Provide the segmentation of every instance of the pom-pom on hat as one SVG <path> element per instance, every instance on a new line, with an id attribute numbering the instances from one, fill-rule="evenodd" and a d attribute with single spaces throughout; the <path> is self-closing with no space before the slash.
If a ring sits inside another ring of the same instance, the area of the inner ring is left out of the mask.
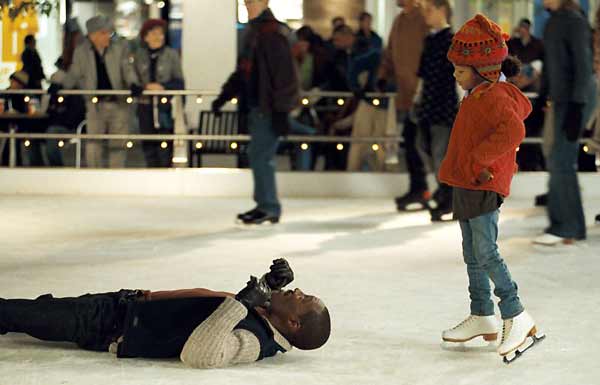
<path id="1" fill-rule="evenodd" d="M 500 76 L 502 63 L 508 55 L 508 47 L 506 43 L 510 36 L 503 32 L 500 26 L 482 14 L 478 14 L 473 18 L 466 22 L 454 36 L 452 43 L 447 56 L 450 61 L 456 65 L 469 66 L 474 67 L 481 76 L 492 82 L 497 82 Z"/>

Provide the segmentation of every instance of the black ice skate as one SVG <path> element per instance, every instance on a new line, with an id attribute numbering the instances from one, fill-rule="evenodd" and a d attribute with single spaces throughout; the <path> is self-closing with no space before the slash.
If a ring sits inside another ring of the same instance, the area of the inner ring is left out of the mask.
<path id="1" fill-rule="evenodd" d="M 410 211 L 416 211 L 428 209 L 428 203 L 431 198 L 431 195 L 429 191 L 409 191 L 408 193 L 400 197 L 397 197 L 395 200 L 396 205 L 399 212 Z"/>
<path id="2" fill-rule="evenodd" d="M 600 224 L 600 214 L 598 214 L 595 218 L 595 220 L 596 224 Z"/>
<path id="3" fill-rule="evenodd" d="M 275 216 L 258 209 L 254 209 L 250 211 L 242 214 L 237 215 L 237 223 L 239 224 L 251 226 L 252 225 L 275 224 L 279 222 L 279 216 Z"/>

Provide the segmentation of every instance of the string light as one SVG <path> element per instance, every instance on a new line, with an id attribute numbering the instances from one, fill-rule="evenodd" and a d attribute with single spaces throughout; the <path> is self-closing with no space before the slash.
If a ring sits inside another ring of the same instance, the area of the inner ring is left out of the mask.
<path id="1" fill-rule="evenodd" d="M 57 103 L 62 103 L 64 102 L 64 98 L 63 96 L 59 96 L 57 100 L 59 102 Z"/>
<path id="2" fill-rule="evenodd" d="M 344 145 L 340 143 L 336 145 L 336 147 L 338 151 L 342 151 L 344 149 Z"/>
<path id="3" fill-rule="evenodd" d="M 309 146 L 307 143 L 302 143 L 300 147 L 303 151 L 304 151 L 308 150 Z"/>
<path id="4" fill-rule="evenodd" d="M 131 97 L 127 97 L 126 101 L 128 104 L 132 104 L 133 102 L 133 98 Z"/>
<path id="5" fill-rule="evenodd" d="M 65 147 L 64 146 L 64 141 L 62 140 L 61 139 L 58 143 L 58 147 L 61 148 Z"/>
<path id="6" fill-rule="evenodd" d="M 97 104 L 99 100 L 98 97 L 94 97 L 93 96 L 92 101 L 93 104 Z"/>
<path id="7" fill-rule="evenodd" d="M 129 149 L 133 148 L 133 143 L 132 141 L 128 141 L 126 144 L 126 147 Z"/>
<path id="8" fill-rule="evenodd" d="M 163 142 L 165 141 L 161 142 L 161 145 L 160 145 L 162 149 L 166 149 L 168 146 L 167 142 Z"/>
<path id="9" fill-rule="evenodd" d="M 236 105 L 238 104 L 238 99 L 236 98 L 232 98 L 231 100 L 231 104 Z"/>
<path id="10" fill-rule="evenodd" d="M 25 147 L 29 147 L 31 144 L 32 143 L 28 140 L 25 140 L 24 145 Z"/>
<path id="11" fill-rule="evenodd" d="M 343 106 L 345 104 L 345 100 L 341 98 L 337 100 L 337 104 L 340 106 Z"/>
<path id="12" fill-rule="evenodd" d="M 303 98 L 302 101 L 301 101 L 304 106 L 308 106 L 310 103 L 309 99 L 307 98 Z"/>
<path id="13" fill-rule="evenodd" d="M 24 98 L 24 102 L 26 103 L 30 102 L 31 98 L 29 96 L 25 96 Z"/>
<path id="14" fill-rule="evenodd" d="M 378 144 L 373 144 L 372 146 L 372 150 L 376 152 L 379 151 L 380 147 Z"/>
<path id="15" fill-rule="evenodd" d="M 196 99 L 196 103 L 198 104 L 202 104 L 203 100 L 204 99 L 200 96 L 199 95 Z"/>
<path id="16" fill-rule="evenodd" d="M 162 105 L 163 104 L 167 104 L 168 100 L 168 99 L 167 97 L 163 97 L 161 100 Z"/>
<path id="17" fill-rule="evenodd" d="M 163 1 L 159 1 L 157 4 L 157 8 L 162 9 L 166 6 L 165 2 Z"/>
<path id="18" fill-rule="evenodd" d="M 379 99 L 373 99 L 372 104 L 375 106 L 379 106 L 381 103 Z"/>
<path id="19" fill-rule="evenodd" d="M 236 150 L 238 148 L 238 144 L 236 142 L 232 142 L 230 145 L 230 147 L 232 150 Z"/>
<path id="20" fill-rule="evenodd" d="M 197 142 L 195 146 L 196 150 L 197 148 L 198 150 L 203 148 L 203 143 L 201 142 Z"/>
<path id="21" fill-rule="evenodd" d="M 589 151 L 589 147 L 586 145 L 583 146 L 583 151 L 586 153 L 590 152 Z"/>

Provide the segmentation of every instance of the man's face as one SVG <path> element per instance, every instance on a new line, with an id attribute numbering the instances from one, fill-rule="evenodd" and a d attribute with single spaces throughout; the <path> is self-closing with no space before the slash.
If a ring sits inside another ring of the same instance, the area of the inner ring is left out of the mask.
<path id="1" fill-rule="evenodd" d="M 519 27 L 518 32 L 519 30 L 519 36 L 522 37 L 529 37 L 530 35 L 530 30 L 528 26 L 524 24 L 521 24 Z"/>
<path id="2" fill-rule="evenodd" d="M 348 35 L 344 33 L 340 32 L 333 34 L 333 43 L 336 49 L 341 50 L 347 50 L 352 48 L 354 41 L 353 42 L 354 39 L 352 35 Z"/>
<path id="3" fill-rule="evenodd" d="M 165 43 L 165 34 L 162 27 L 156 27 L 149 31 L 146 35 L 144 39 L 150 49 L 155 50 L 161 48 Z"/>
<path id="4" fill-rule="evenodd" d="M 102 50 L 107 48 L 110 44 L 110 40 L 112 35 L 112 31 L 107 29 L 103 29 L 89 34 L 89 38 L 97 49 L 101 49 Z"/>
<path id="5" fill-rule="evenodd" d="M 258 17 L 268 6 L 268 0 L 245 0 L 245 5 L 248 13 L 248 17 L 250 21 Z"/>
<path id="6" fill-rule="evenodd" d="M 297 319 L 303 315 L 311 311 L 322 311 L 325 307 L 324 303 L 318 298 L 314 296 L 304 294 L 299 288 L 294 290 L 272 292 L 271 303 L 271 312 L 288 318 L 293 318 Z"/>
<path id="7" fill-rule="evenodd" d="M 552 11 L 556 11 L 560 6 L 561 2 L 561 0 L 543 0 L 543 4 L 545 8 Z"/>
<path id="8" fill-rule="evenodd" d="M 371 17 L 367 16 L 366 17 L 362 17 L 364 18 L 360 21 L 360 29 L 364 31 L 370 31 L 372 27 L 372 21 Z"/>

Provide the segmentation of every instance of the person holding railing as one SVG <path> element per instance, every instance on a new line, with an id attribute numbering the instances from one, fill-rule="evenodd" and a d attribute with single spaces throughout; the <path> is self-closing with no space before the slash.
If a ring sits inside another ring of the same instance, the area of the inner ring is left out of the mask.
<path id="1" fill-rule="evenodd" d="M 142 45 L 136 52 L 134 58 L 134 66 L 137 77 L 136 83 L 133 87 L 138 95 L 144 90 L 152 91 L 173 90 L 181 90 L 185 88 L 183 72 L 180 58 L 178 52 L 165 44 L 165 37 L 167 25 L 164 20 L 156 19 L 150 19 L 145 22 L 140 32 Z M 159 134 L 166 135 L 173 134 L 174 127 L 171 103 L 162 103 L 156 95 L 151 97 L 142 97 L 138 99 L 138 115 L 141 134 Z M 147 167 L 171 167 L 172 161 L 173 147 L 168 145 L 165 149 L 163 143 L 156 141 L 144 141 L 143 146 Z"/>
<path id="2" fill-rule="evenodd" d="M 108 17 L 100 15 L 89 19 L 86 24 L 88 35 L 86 40 L 74 50 L 73 62 L 68 71 L 55 74 L 52 79 L 54 84 L 49 91 L 54 94 L 58 89 L 57 83 L 68 89 L 77 88 L 85 90 L 99 90 L 104 91 L 129 89 L 134 82 L 135 76 L 130 60 L 130 54 L 126 42 L 113 37 L 113 24 Z M 86 97 L 87 118 L 87 134 L 129 134 L 129 125 L 130 109 L 124 97 L 112 96 L 95 96 L 91 95 Z M 97 140 L 91 140 L 86 143 L 86 159 L 88 167 L 99 168 L 105 166 L 106 152 L 105 143 Z M 108 165 L 112 168 L 121 168 L 126 166 L 126 154 L 125 141 L 119 140 L 110 140 L 108 144 Z"/>

